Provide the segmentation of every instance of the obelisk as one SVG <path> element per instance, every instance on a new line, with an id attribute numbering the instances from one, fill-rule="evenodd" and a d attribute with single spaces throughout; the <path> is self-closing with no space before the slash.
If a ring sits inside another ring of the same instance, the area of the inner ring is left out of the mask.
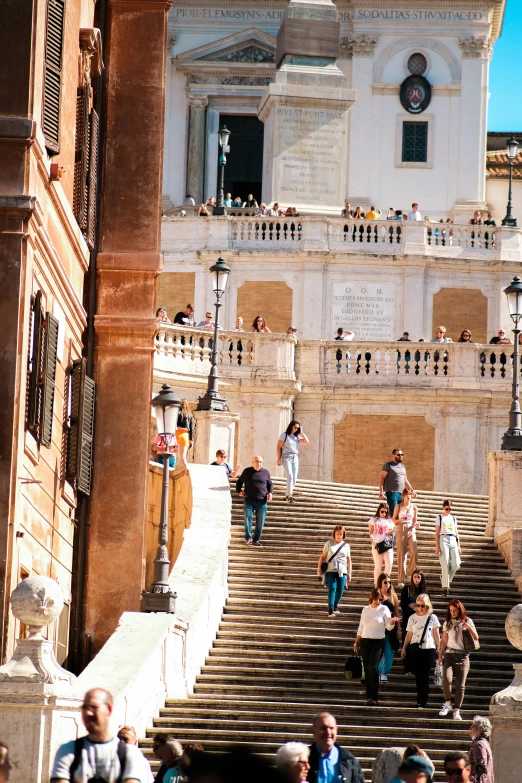
<path id="1" fill-rule="evenodd" d="M 355 90 L 347 89 L 347 80 L 337 65 L 340 49 L 340 25 L 335 4 L 330 0 L 290 0 L 277 39 L 276 61 L 277 69 L 275 80 L 269 86 L 258 107 L 258 116 L 265 124 L 262 200 L 268 204 L 276 201 L 285 206 L 296 206 L 300 213 L 308 212 L 331 213 L 339 212 L 344 203 L 347 159 L 347 114 L 356 97 Z"/>

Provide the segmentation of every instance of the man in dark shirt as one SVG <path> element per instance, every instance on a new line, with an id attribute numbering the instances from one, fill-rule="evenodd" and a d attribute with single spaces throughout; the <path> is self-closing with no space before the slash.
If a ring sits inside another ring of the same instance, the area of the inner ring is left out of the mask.
<path id="1" fill-rule="evenodd" d="M 417 496 L 407 478 L 405 465 L 403 463 L 403 453 L 402 449 L 398 448 L 393 450 L 392 455 L 392 460 L 384 464 L 381 471 L 379 479 L 379 488 L 381 501 L 386 499 L 388 503 L 390 514 L 393 518 L 393 512 L 396 505 L 401 501 L 402 492 L 406 486 L 413 493 L 413 497 Z"/>
<path id="2" fill-rule="evenodd" d="M 194 309 L 193 305 L 189 303 L 186 306 L 184 310 L 177 313 L 174 319 L 174 324 L 189 326 L 194 326 Z"/>
<path id="3" fill-rule="evenodd" d="M 490 340 L 490 344 L 496 344 L 511 345 L 511 341 L 506 337 L 506 333 L 504 329 L 499 329 L 497 336 L 495 336 Z"/>
<path id="4" fill-rule="evenodd" d="M 262 546 L 260 540 L 267 512 L 267 502 L 272 500 L 273 485 L 269 471 L 263 467 L 263 457 L 255 456 L 252 461 L 252 467 L 246 468 L 236 482 L 236 490 L 244 500 L 245 545 Z M 255 510 L 256 522 L 254 536 L 252 542 L 252 519 Z"/>
<path id="5" fill-rule="evenodd" d="M 409 337 L 409 333 L 404 331 L 402 337 L 397 340 L 399 341 L 411 341 Z"/>

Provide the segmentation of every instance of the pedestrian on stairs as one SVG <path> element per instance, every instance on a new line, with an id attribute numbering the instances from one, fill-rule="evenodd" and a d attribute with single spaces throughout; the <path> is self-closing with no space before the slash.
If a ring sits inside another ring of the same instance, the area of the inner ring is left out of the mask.
<path id="1" fill-rule="evenodd" d="M 397 622 L 391 631 L 386 630 L 384 645 L 383 654 L 380 660 L 378 669 L 380 677 L 380 683 L 388 683 L 388 675 L 392 667 L 394 658 L 395 651 L 399 649 L 400 645 L 400 632 L 399 601 L 388 574 L 382 572 L 377 581 L 377 588 L 382 591 L 383 599 L 383 605 L 388 607 L 392 616 L 397 618 Z"/>
<path id="2" fill-rule="evenodd" d="M 272 500 L 273 485 L 269 471 L 263 467 L 263 457 L 254 455 L 252 462 L 252 467 L 246 468 L 236 482 L 236 490 L 244 500 L 244 511 L 245 545 L 263 546 L 260 541 L 267 512 L 267 503 Z M 255 511 L 256 522 L 253 540 L 252 539 L 252 519 Z"/>
<path id="3" fill-rule="evenodd" d="M 374 582 L 375 586 L 380 587 L 377 583 L 383 568 L 385 573 L 391 574 L 393 562 L 393 533 L 395 529 L 395 524 L 392 520 L 386 503 L 381 501 L 374 516 L 368 520 L 370 540 L 372 545 L 372 554 L 374 562 Z"/>
<path id="4" fill-rule="evenodd" d="M 302 432 L 300 423 L 296 420 L 292 420 L 285 431 L 279 437 L 277 444 L 277 466 L 283 466 L 286 478 L 286 491 L 285 500 L 293 504 L 293 491 L 297 481 L 299 461 L 298 456 L 298 449 L 300 444 L 305 445 L 309 445 L 309 438 Z"/>
<path id="5" fill-rule="evenodd" d="M 411 502 L 412 498 L 412 491 L 406 487 L 403 491 L 400 503 L 396 505 L 393 514 L 393 520 L 397 527 L 397 554 L 398 576 L 398 587 L 403 589 L 406 576 L 411 576 L 416 569 L 418 552 L 416 534 L 416 530 L 419 526 L 417 515 L 417 507 Z M 409 553 L 409 562 L 407 566 L 408 557 Z"/>
<path id="6" fill-rule="evenodd" d="M 384 464 L 380 473 L 379 480 L 379 492 L 381 500 L 387 500 L 391 518 L 393 518 L 395 506 L 400 502 L 403 491 L 406 488 L 410 490 L 415 499 L 416 494 L 407 478 L 406 468 L 403 462 L 404 454 L 401 448 L 395 448 L 392 452 L 392 459 Z"/>
<path id="7" fill-rule="evenodd" d="M 451 699 L 453 676 L 455 675 L 456 682 L 455 687 L 455 697 L 453 711 L 453 719 L 462 720 L 460 710 L 464 697 L 466 680 L 469 672 L 470 664 L 469 655 L 464 646 L 463 637 L 465 631 L 469 632 L 475 641 L 479 639 L 474 623 L 468 616 L 465 608 L 460 600 L 451 600 L 448 605 L 446 619 L 443 625 L 443 634 L 438 659 L 439 665 L 442 661 L 443 676 L 442 683 L 445 701 L 439 713 L 443 717 L 452 711 Z"/>
<path id="8" fill-rule="evenodd" d="M 309 767 L 307 780 L 311 783 L 336 783 L 341 780 L 345 783 L 364 783 L 364 775 L 359 762 L 351 753 L 336 743 L 338 729 L 335 717 L 326 711 L 315 716 L 312 726 L 314 741 L 310 748 Z"/>
<path id="9" fill-rule="evenodd" d="M 408 653 L 408 645 L 413 644 L 409 657 L 412 661 L 416 681 L 417 697 L 416 707 L 423 708 L 427 706 L 429 694 L 429 684 L 431 672 L 440 644 L 440 638 L 439 631 L 440 623 L 434 612 L 429 596 L 421 593 L 415 601 L 416 614 L 411 616 L 409 620 L 401 654 L 404 659 Z M 415 654 L 414 659 L 411 653 Z"/>
<path id="10" fill-rule="evenodd" d="M 407 624 L 410 617 L 415 614 L 415 606 L 416 598 L 421 594 L 427 593 L 426 582 L 423 572 L 419 569 L 415 569 L 412 575 L 409 583 L 402 588 L 400 600 L 402 620 L 401 618 L 402 637 L 405 637 L 406 633 Z"/>
<path id="11" fill-rule="evenodd" d="M 276 756 L 276 764 L 279 770 L 283 773 L 290 783 L 300 783 L 307 780 L 308 772 L 310 768 L 309 760 L 310 750 L 308 746 L 300 742 L 287 742 L 278 749 Z"/>
<path id="12" fill-rule="evenodd" d="M 318 562 L 317 572 L 318 576 L 322 576 L 322 566 L 326 560 L 327 568 L 325 574 L 326 582 L 328 589 L 328 617 L 331 618 L 340 613 L 338 606 L 343 594 L 346 582 L 350 582 L 352 578 L 352 564 L 349 544 L 345 541 L 346 531 L 342 525 L 336 525 L 333 530 L 331 539 L 325 544 Z"/>
<path id="13" fill-rule="evenodd" d="M 392 630 L 398 621 L 398 617 L 393 617 L 388 607 L 383 605 L 383 595 L 381 589 L 375 588 L 371 591 L 369 598 L 369 605 L 363 608 L 354 646 L 354 651 L 356 655 L 360 653 L 363 659 L 367 701 L 367 706 L 376 706 L 378 702 L 379 686 L 379 678 L 378 667 L 384 648 L 385 630 Z"/>
<path id="14" fill-rule="evenodd" d="M 447 598 L 449 595 L 449 588 L 454 577 L 461 564 L 461 549 L 457 525 L 457 519 L 451 512 L 451 504 L 449 500 L 443 501 L 443 513 L 437 515 L 436 520 L 435 543 L 435 554 L 439 559 L 441 566 L 441 573 L 442 589 Z"/>

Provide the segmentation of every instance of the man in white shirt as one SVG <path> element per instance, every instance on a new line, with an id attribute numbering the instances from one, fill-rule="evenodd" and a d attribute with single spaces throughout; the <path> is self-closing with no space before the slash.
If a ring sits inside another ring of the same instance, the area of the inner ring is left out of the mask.
<path id="1" fill-rule="evenodd" d="M 418 209 L 418 204 L 416 203 L 412 203 L 412 208 L 410 212 L 408 214 L 408 220 L 422 221 L 422 216 Z"/>
<path id="2" fill-rule="evenodd" d="M 51 781 L 74 781 L 74 783 L 86 783 L 94 777 L 108 783 L 123 783 L 128 780 L 134 783 L 148 783 L 144 773 L 143 755 L 137 747 L 123 743 L 115 736 L 110 724 L 113 707 L 113 699 L 111 694 L 103 688 L 94 688 L 85 694 L 81 710 L 83 722 L 87 731 L 87 736 L 65 743 L 58 748 L 51 775 Z"/>
<path id="3" fill-rule="evenodd" d="M 215 324 L 212 317 L 212 313 L 210 312 L 206 312 L 205 319 L 204 321 L 200 321 L 197 326 L 199 327 L 197 328 L 203 328 L 214 329 Z"/>

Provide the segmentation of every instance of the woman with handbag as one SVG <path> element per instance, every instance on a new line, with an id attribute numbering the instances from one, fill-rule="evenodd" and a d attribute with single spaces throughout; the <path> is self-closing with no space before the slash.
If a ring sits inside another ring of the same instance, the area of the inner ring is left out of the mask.
<path id="1" fill-rule="evenodd" d="M 392 667 L 395 652 L 400 648 L 399 603 L 398 598 L 391 582 L 390 576 L 385 573 L 381 573 L 378 578 L 377 583 L 377 588 L 381 590 L 383 597 L 383 605 L 389 608 L 392 617 L 397 617 L 397 621 L 392 630 L 386 630 L 383 654 L 380 660 L 378 669 L 380 678 L 380 683 L 388 683 L 388 675 Z"/>
<path id="2" fill-rule="evenodd" d="M 442 663 L 442 684 L 445 701 L 439 713 L 443 717 L 453 710 L 453 719 L 462 720 L 460 709 L 463 701 L 466 681 L 470 669 L 469 652 L 479 648 L 478 635 L 473 622 L 467 615 L 464 605 L 458 600 L 452 600 L 448 605 L 446 619 L 443 626 L 443 635 L 437 662 Z M 455 696 L 453 709 L 451 703 L 452 685 L 454 673 L 455 675 Z"/>
<path id="3" fill-rule="evenodd" d="M 375 516 L 368 521 L 370 539 L 372 546 L 372 554 L 374 562 L 374 583 L 379 588 L 378 579 L 381 574 L 383 567 L 386 574 L 391 574 L 393 562 L 393 533 L 395 529 L 395 525 L 390 516 L 388 507 L 386 503 L 382 502 L 378 507 Z"/>
<path id="4" fill-rule="evenodd" d="M 449 596 L 449 589 L 456 572 L 460 568 L 461 562 L 461 550 L 457 526 L 457 519 L 451 512 L 451 504 L 449 500 L 443 501 L 443 513 L 437 515 L 436 520 L 435 543 L 435 554 L 439 559 L 441 566 L 442 576 L 441 578 L 443 591 L 446 597 Z"/>
<path id="5" fill-rule="evenodd" d="M 415 603 L 416 599 L 420 594 L 427 593 L 426 582 L 423 572 L 419 569 L 415 569 L 411 577 L 410 583 L 406 585 L 402 588 L 400 600 L 401 610 L 401 624 L 403 638 L 406 634 L 407 624 L 410 617 L 415 614 Z"/>
<path id="6" fill-rule="evenodd" d="M 189 408 L 187 398 L 182 398 L 181 405 L 178 415 L 177 429 L 175 435 L 179 450 L 179 454 L 180 464 L 186 467 L 186 461 L 185 452 L 191 448 L 193 444 L 194 434 L 194 420 Z"/>
<path id="7" fill-rule="evenodd" d="M 398 617 L 392 617 L 389 608 L 383 605 L 383 595 L 381 589 L 375 588 L 371 592 L 369 598 L 369 605 L 363 608 L 361 618 L 354 645 L 354 654 L 361 654 L 364 667 L 367 702 L 367 706 L 376 706 L 378 702 L 379 686 L 379 679 L 378 666 L 383 651 L 385 638 L 385 630 L 392 630 L 398 621 Z"/>
<path id="8" fill-rule="evenodd" d="M 414 672 L 416 680 L 417 698 L 416 707 L 423 708 L 427 706 L 429 694 L 429 678 L 440 642 L 439 630 L 440 622 L 434 613 L 429 596 L 425 593 L 418 596 L 415 604 L 416 614 L 410 617 L 407 626 L 407 631 L 401 654 L 403 658 L 408 656 L 410 671 Z"/>
<path id="9" fill-rule="evenodd" d="M 345 541 L 346 531 L 342 525 L 336 525 L 332 532 L 332 538 L 326 542 L 318 562 L 317 574 L 320 578 L 324 576 L 328 591 L 328 617 L 331 618 L 340 613 L 338 606 L 343 594 L 346 582 L 350 582 L 352 577 L 352 566 L 349 543 Z"/>
<path id="10" fill-rule="evenodd" d="M 411 576 L 416 568 L 418 552 L 416 534 L 416 529 L 420 526 L 417 517 L 417 507 L 411 502 L 412 496 L 412 491 L 406 487 L 402 493 L 402 497 L 400 503 L 396 505 L 393 514 L 393 520 L 397 526 L 397 554 L 398 576 L 398 587 L 402 588 L 404 586 L 406 575 Z M 406 565 L 409 552 L 409 562 L 407 567 Z"/>

